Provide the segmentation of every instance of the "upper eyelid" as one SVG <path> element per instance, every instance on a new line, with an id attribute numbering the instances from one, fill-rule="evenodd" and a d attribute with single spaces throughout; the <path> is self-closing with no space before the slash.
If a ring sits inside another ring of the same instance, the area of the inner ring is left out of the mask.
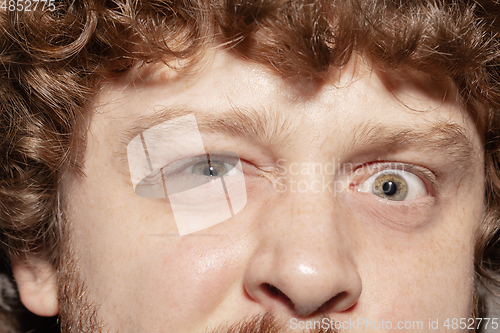
<path id="1" fill-rule="evenodd" d="M 205 154 L 201 155 L 198 155 L 177 160 L 163 167 L 161 170 L 166 170 L 171 172 L 176 171 L 182 170 L 191 165 L 195 164 L 199 162 L 207 161 L 208 163 L 208 156 Z"/>

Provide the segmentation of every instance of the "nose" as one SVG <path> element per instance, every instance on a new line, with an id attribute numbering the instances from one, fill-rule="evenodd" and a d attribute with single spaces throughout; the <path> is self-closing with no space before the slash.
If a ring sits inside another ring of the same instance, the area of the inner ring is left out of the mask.
<path id="1" fill-rule="evenodd" d="M 349 233 L 349 224 L 344 222 L 341 214 L 336 214 L 336 210 L 328 198 L 318 198 L 306 194 L 298 195 L 290 194 L 286 200 L 267 204 L 273 212 L 265 211 L 266 216 L 259 220 L 256 235 L 258 244 L 250 259 L 245 272 L 244 283 L 245 289 L 249 296 L 268 310 L 284 311 L 292 315 L 303 317 L 311 315 L 340 312 L 350 309 L 357 301 L 361 293 L 362 285 L 353 257 L 353 242 Z"/>

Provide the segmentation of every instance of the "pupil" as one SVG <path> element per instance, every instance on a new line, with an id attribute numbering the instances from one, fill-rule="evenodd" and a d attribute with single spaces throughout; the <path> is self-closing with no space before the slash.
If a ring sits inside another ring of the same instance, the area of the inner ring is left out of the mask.
<path id="1" fill-rule="evenodd" d="M 397 190 L 397 188 L 396 184 L 391 181 L 387 181 L 389 182 L 385 182 L 382 186 L 382 189 L 385 195 L 391 196 L 389 195 L 394 195 Z"/>
<path id="2" fill-rule="evenodd" d="M 208 167 L 210 168 L 206 168 L 204 174 L 206 176 L 217 176 L 217 171 L 214 167 L 210 166 Z"/>

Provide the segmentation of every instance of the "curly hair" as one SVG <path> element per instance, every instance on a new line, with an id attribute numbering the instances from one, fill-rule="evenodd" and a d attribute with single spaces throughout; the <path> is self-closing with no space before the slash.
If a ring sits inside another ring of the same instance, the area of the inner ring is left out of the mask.
<path id="1" fill-rule="evenodd" d="M 67 173 L 80 170 L 87 126 L 91 113 L 89 106 L 94 95 L 105 82 L 115 79 L 132 67 L 155 62 L 170 64 L 175 60 L 183 59 L 186 69 L 210 47 L 219 47 L 247 60 L 259 63 L 285 78 L 315 82 L 325 80 L 331 68 L 344 65 L 355 54 L 359 54 L 379 69 L 395 71 L 405 69 L 453 79 L 465 105 L 482 129 L 486 163 L 485 216 L 476 236 L 475 266 L 478 279 L 500 284 L 493 273 L 498 270 L 500 214 L 500 20 L 500 4 L 494 0 L 184 0 L 75 0 L 57 2 L 53 11 L 47 9 L 19 12 L 6 10 L 0 13 L 0 89 L 2 100 L 0 112 L 0 242 L 11 259 L 25 260 L 30 256 L 38 256 L 57 265 L 60 236 L 61 186 Z"/>

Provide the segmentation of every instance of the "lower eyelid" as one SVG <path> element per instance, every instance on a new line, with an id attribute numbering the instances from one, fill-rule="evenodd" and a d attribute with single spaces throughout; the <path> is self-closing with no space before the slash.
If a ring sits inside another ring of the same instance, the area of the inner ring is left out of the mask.
<path id="1" fill-rule="evenodd" d="M 436 197 L 428 196 L 415 200 L 407 201 L 392 201 L 367 193 L 354 193 L 346 196 L 346 204 L 350 207 L 354 219 L 358 219 L 362 223 L 380 223 L 390 228 L 405 232 L 409 232 L 415 229 L 423 226 L 431 222 L 434 215 L 434 208 L 437 201 Z"/>
<path id="2" fill-rule="evenodd" d="M 405 201 L 396 201 L 384 200 L 381 198 L 377 198 L 382 204 L 371 204 L 365 209 L 369 215 L 369 217 L 383 223 L 388 223 L 388 226 L 402 228 L 412 228 L 421 227 L 431 220 L 433 209 L 432 209 L 436 201 L 434 197 L 425 197 L 411 202 Z"/>

